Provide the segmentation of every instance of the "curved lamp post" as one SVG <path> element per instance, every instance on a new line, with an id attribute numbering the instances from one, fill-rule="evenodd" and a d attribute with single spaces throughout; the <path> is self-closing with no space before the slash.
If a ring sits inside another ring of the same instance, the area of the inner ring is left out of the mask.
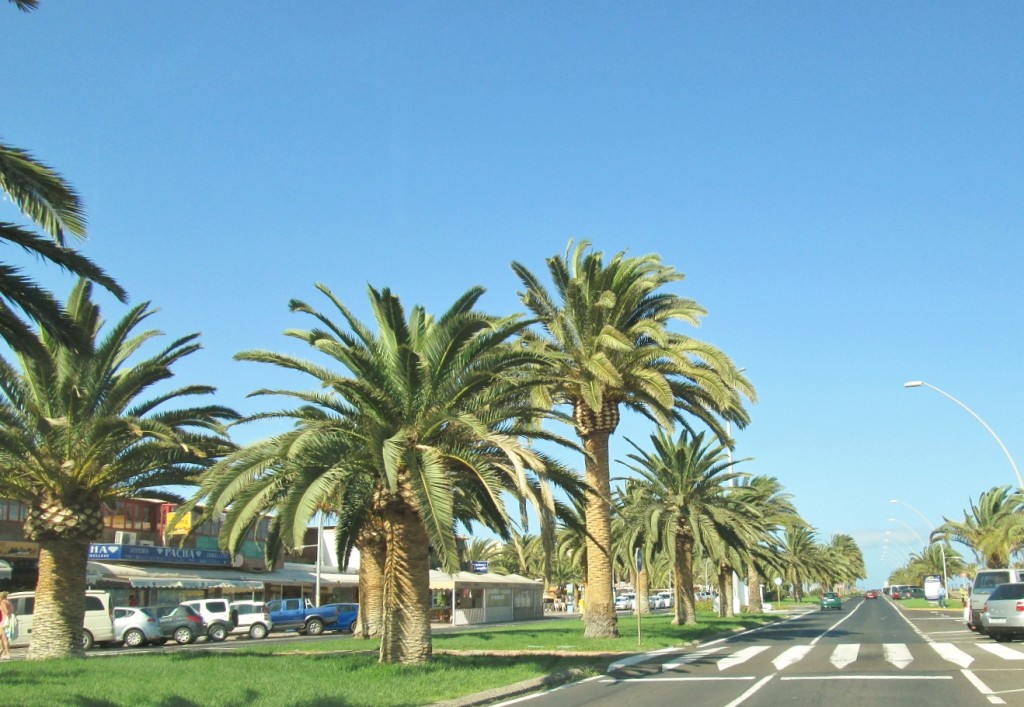
<path id="1" fill-rule="evenodd" d="M 937 387 L 921 380 L 909 381 L 904 384 L 905 388 L 927 387 L 932 389 L 951 400 L 971 414 L 993 437 L 997 442 L 1007 457 L 1013 469 L 1017 479 L 1019 487 L 1024 491 L 1024 481 L 1018 468 L 1006 446 L 994 431 L 981 417 L 965 404 L 953 396 Z"/>
<path id="2" fill-rule="evenodd" d="M 907 503 L 898 499 L 893 499 L 888 502 L 891 504 L 900 504 L 905 506 L 919 515 L 926 523 L 931 531 L 936 528 L 926 516 L 921 511 Z M 942 557 L 943 569 L 943 586 L 948 595 L 949 588 L 948 583 L 947 566 L 943 543 L 939 541 L 940 552 Z M 932 541 L 930 536 L 929 541 Z"/>

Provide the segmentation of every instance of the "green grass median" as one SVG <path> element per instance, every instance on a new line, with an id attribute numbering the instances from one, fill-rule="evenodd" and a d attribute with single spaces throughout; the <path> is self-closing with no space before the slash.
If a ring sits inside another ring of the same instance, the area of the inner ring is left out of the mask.
<path id="1" fill-rule="evenodd" d="M 234 651 L 185 650 L 139 655 L 97 656 L 86 660 L 16 661 L 0 664 L 0 685 L 4 705 L 64 705 L 99 706 L 157 704 L 165 706 L 343 705 L 392 707 L 431 704 L 569 670 L 580 670 L 583 675 L 600 673 L 610 661 L 623 654 L 683 645 L 719 634 L 773 622 L 774 616 L 748 615 L 723 619 L 703 614 L 697 626 L 671 626 L 669 615 L 644 617 L 641 646 L 637 644 L 635 617 L 620 617 L 620 639 L 583 639 L 583 622 L 567 619 L 439 633 L 433 639 L 435 656 L 428 664 L 415 666 L 382 665 L 377 662 L 376 642 L 340 636 L 336 639 L 279 643 L 275 641 L 255 642 Z"/>

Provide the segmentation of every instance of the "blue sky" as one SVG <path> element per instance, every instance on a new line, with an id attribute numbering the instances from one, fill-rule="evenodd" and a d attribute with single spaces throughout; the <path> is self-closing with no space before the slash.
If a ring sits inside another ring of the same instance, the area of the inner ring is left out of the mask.
<path id="1" fill-rule="evenodd" d="M 45 2 L 31 15 L 0 3 L 5 69 L 0 136 L 58 168 L 84 195 L 92 233 L 82 250 L 117 277 L 134 298 L 161 308 L 153 323 L 172 336 L 200 330 L 205 349 L 178 370 L 183 381 L 216 384 L 220 401 L 248 412 L 258 408 L 244 396 L 257 387 L 302 383 L 231 356 L 248 347 L 298 351 L 280 332 L 309 324 L 286 310 L 293 296 L 321 304 L 313 285 L 321 281 L 364 317 L 366 284 L 394 289 L 405 301 L 440 310 L 473 284 L 488 288 L 482 306 L 497 313 L 518 309 L 513 259 L 538 271 L 574 237 L 607 252 L 656 253 L 688 276 L 674 289 L 710 311 L 696 335 L 726 350 L 759 388 L 751 426 L 736 435 L 745 470 L 778 476 L 822 538 L 844 531 L 859 540 L 876 586 L 929 528 L 901 499 L 933 521 L 961 516 L 971 499 L 992 486 L 1017 482 L 1009 462 L 990 434 L 964 411 L 931 389 L 904 390 L 905 380 L 923 379 L 959 398 L 989 423 L 1019 462 L 1024 462 L 1022 331 L 1024 56 L 1024 7 L 1015 3 L 611 3 L 89 2 Z M 626 436 L 643 443 L 652 430 L 645 420 L 626 418 L 611 453 L 623 459 Z M 67 292 L 71 281 L 51 269 L 35 272 L 54 291 Z M 241 442 L 263 433 L 256 428 L 239 430 Z M 125 311 L 104 300 L 111 319 Z"/>

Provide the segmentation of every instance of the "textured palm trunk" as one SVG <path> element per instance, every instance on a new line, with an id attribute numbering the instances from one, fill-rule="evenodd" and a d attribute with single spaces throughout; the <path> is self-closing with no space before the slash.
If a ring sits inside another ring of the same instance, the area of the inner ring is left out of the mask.
<path id="1" fill-rule="evenodd" d="M 636 601 L 636 613 L 643 615 L 648 615 L 651 613 L 649 600 L 650 590 L 650 576 L 646 566 L 637 572 L 636 589 L 637 600 Z"/>
<path id="2" fill-rule="evenodd" d="M 720 615 L 724 617 L 731 617 L 735 615 L 734 608 L 734 595 L 735 589 L 733 581 L 733 570 L 732 566 L 726 563 L 722 563 L 720 571 L 720 580 L 723 590 L 720 595 L 722 599 L 720 602 L 721 610 Z"/>
<path id="3" fill-rule="evenodd" d="M 423 523 L 415 509 L 404 501 L 396 500 L 390 504 L 384 514 L 384 525 L 386 536 L 386 554 L 383 599 L 383 626 L 379 658 L 380 663 L 414 664 L 427 662 L 433 654 L 429 618 L 430 595 L 429 580 L 429 540 Z"/>
<path id="4" fill-rule="evenodd" d="M 748 604 L 750 613 L 763 613 L 763 606 L 761 597 L 762 577 L 755 563 L 751 561 L 749 566 L 748 573 L 749 600 Z"/>
<path id="5" fill-rule="evenodd" d="M 589 487 L 587 491 L 586 524 L 589 534 L 586 541 L 587 549 L 587 575 L 584 620 L 584 638 L 618 638 L 619 634 L 612 589 L 611 528 L 609 464 L 609 432 L 597 431 L 583 438 L 584 447 L 588 454 L 586 461 L 586 481 Z"/>
<path id="6" fill-rule="evenodd" d="M 693 568 L 693 540 L 684 534 L 677 534 L 675 539 L 676 561 L 676 617 L 673 623 L 683 623 L 692 625 L 697 623 L 695 599 L 693 589 L 694 585 Z"/>
<path id="7" fill-rule="evenodd" d="M 31 640 L 27 659 L 34 660 L 56 658 L 83 657 L 82 640 L 85 607 L 86 573 L 89 539 L 49 538 L 39 541 L 38 580 L 36 587 Z"/>
<path id="8" fill-rule="evenodd" d="M 384 571 L 386 560 L 386 544 L 383 528 L 372 528 L 360 533 L 358 547 L 360 554 L 359 589 L 359 624 L 356 635 L 360 638 L 377 638 L 381 633 L 383 618 L 384 592 Z"/>

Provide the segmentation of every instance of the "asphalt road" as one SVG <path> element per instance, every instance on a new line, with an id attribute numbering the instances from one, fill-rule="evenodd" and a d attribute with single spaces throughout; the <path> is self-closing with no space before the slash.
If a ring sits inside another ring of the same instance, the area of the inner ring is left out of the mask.
<path id="1" fill-rule="evenodd" d="M 724 707 L 761 707 L 785 704 L 827 705 L 831 707 L 889 705 L 1024 705 L 1024 643 L 998 644 L 967 630 L 955 612 L 901 610 L 886 598 L 874 600 L 855 599 L 845 603 L 842 611 L 812 611 L 785 622 L 714 641 L 687 650 L 635 656 L 610 667 L 606 675 L 504 703 L 574 707 L 580 705 L 612 707 L 679 704 Z"/>

